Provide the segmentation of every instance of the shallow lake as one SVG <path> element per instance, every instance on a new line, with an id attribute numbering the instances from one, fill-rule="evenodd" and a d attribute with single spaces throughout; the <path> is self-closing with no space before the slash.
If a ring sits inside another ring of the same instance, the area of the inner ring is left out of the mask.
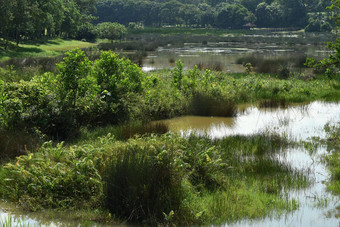
<path id="1" fill-rule="evenodd" d="M 244 68 L 242 64 L 237 64 L 237 59 L 247 56 L 251 56 L 256 58 L 273 59 L 284 59 L 288 65 L 295 65 L 297 57 L 313 57 L 320 59 L 328 56 L 330 52 L 325 47 L 324 43 L 320 41 L 319 43 L 308 42 L 308 41 L 301 43 L 302 38 L 298 36 L 289 37 L 289 41 L 285 40 L 282 36 L 277 37 L 275 36 L 271 37 L 267 36 L 265 42 L 254 42 L 254 38 L 260 38 L 249 35 L 232 41 L 222 42 L 192 43 L 185 43 L 179 46 L 173 45 L 169 45 L 164 47 L 160 47 L 155 51 L 148 53 L 148 56 L 143 59 L 142 67 L 143 71 L 147 71 L 163 69 L 170 69 L 174 67 L 177 60 L 181 59 L 187 69 L 191 69 L 196 65 L 200 65 L 204 67 L 218 67 L 220 71 L 229 72 L 244 72 Z M 295 71 L 303 72 L 305 70 L 294 68 Z"/>
<path id="2" fill-rule="evenodd" d="M 194 133 L 216 139 L 232 135 L 249 135 L 260 132 L 275 132 L 297 141 L 308 141 L 314 137 L 325 138 L 324 126 L 327 124 L 335 124 L 340 121 L 340 103 L 328 103 L 316 101 L 311 103 L 306 104 L 294 105 L 287 108 L 272 108 L 262 109 L 255 106 L 239 106 L 239 113 L 236 117 L 230 118 L 186 116 L 161 121 L 169 126 L 170 130 L 175 133 L 179 133 L 183 136 Z M 277 158 L 288 163 L 294 168 L 306 171 L 310 171 L 310 176 L 313 182 L 311 186 L 305 189 L 287 191 L 289 197 L 298 200 L 300 205 L 297 210 L 277 217 L 275 213 L 269 217 L 257 220 L 242 220 L 236 223 L 228 224 L 224 226 L 334 226 L 339 226 L 340 222 L 340 200 L 327 191 L 324 183 L 330 178 L 329 174 L 325 166 L 320 160 L 320 155 L 327 152 L 326 147 L 319 145 L 312 154 L 301 146 L 286 149 L 279 153 Z M 62 225 L 77 226 L 79 223 L 58 221 L 52 220 L 45 220 L 43 215 L 33 215 L 10 212 L 10 208 L 6 209 L 4 204 L 0 204 L 0 222 L 10 217 L 17 218 L 21 218 L 30 226 L 58 226 Z"/>
<path id="3" fill-rule="evenodd" d="M 324 126 L 327 124 L 334 124 L 340 121 L 340 103 L 311 102 L 313 103 L 294 106 L 287 108 L 261 109 L 254 106 L 242 107 L 239 116 L 232 118 L 225 118 L 207 117 L 187 116 L 161 121 L 169 126 L 170 130 L 174 132 L 180 133 L 184 136 L 192 133 L 216 139 L 231 135 L 250 135 L 259 132 L 275 132 L 297 141 L 308 141 L 314 137 L 325 138 Z M 325 166 L 321 161 L 320 155 L 327 153 L 326 147 L 322 146 L 318 146 L 313 154 L 306 150 L 302 146 L 285 150 L 278 154 L 278 158 L 288 163 L 294 168 L 305 171 L 310 171 L 314 182 L 309 188 L 305 189 L 288 191 L 289 198 L 295 198 L 300 204 L 298 210 L 276 218 L 270 217 L 254 221 L 245 220 L 232 224 L 226 224 L 226 226 L 331 226 L 339 226 L 340 222 L 340 200 L 327 191 L 324 182 L 326 182 L 330 176 Z"/>

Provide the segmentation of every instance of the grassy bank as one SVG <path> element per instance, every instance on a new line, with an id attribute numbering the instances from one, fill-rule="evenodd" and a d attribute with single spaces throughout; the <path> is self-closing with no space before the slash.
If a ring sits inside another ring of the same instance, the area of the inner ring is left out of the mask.
<path id="1" fill-rule="evenodd" d="M 94 43 L 84 42 L 76 40 L 53 39 L 51 40 L 40 41 L 34 42 L 24 43 L 17 46 L 11 42 L 7 50 L 0 49 L 0 62 L 8 60 L 12 58 L 40 57 L 51 57 L 60 55 L 69 50 L 77 48 L 87 48 L 97 45 Z"/>

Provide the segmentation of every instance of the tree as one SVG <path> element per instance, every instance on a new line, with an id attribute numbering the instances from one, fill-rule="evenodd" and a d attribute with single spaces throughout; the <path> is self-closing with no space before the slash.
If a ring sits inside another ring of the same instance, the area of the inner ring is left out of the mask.
<path id="1" fill-rule="evenodd" d="M 295 27 L 293 26 L 300 27 L 305 27 L 307 23 L 307 8 L 304 4 L 302 0 L 279 0 L 280 5 L 282 5 L 284 14 L 284 25 L 287 27 Z"/>
<path id="2" fill-rule="evenodd" d="M 227 5 L 221 9 L 216 18 L 216 23 L 217 27 L 222 28 L 240 28 L 248 22 L 252 22 L 245 19 L 249 19 L 254 18 L 250 16 L 251 12 L 249 12 L 244 6 L 237 4 L 239 5 Z"/>
<path id="3" fill-rule="evenodd" d="M 310 67 L 313 67 L 317 69 L 325 69 L 325 73 L 329 76 L 340 73 L 340 38 L 337 37 L 336 41 L 328 43 L 327 47 L 333 51 L 333 53 L 329 55 L 329 57 L 318 62 L 313 58 L 311 58 L 307 59 L 306 65 Z M 337 36 L 338 36 L 338 32 L 340 29 L 340 0 L 332 0 L 332 4 L 330 7 L 326 7 L 333 13 L 333 19 L 335 19 L 336 28 L 337 32 Z"/>
<path id="4" fill-rule="evenodd" d="M 97 39 L 98 33 L 95 27 L 92 23 L 87 22 L 78 27 L 78 29 L 77 34 L 75 38 L 79 40 L 85 39 L 85 40 L 89 42 L 93 42 Z"/>
<path id="5" fill-rule="evenodd" d="M 282 26 L 283 24 L 283 13 L 282 6 L 279 4 L 275 2 L 269 5 L 265 2 L 261 2 L 263 3 L 258 4 L 255 13 L 257 19 L 256 24 L 260 27 L 275 27 Z"/>
<path id="6" fill-rule="evenodd" d="M 264 1 L 262 0 L 240 0 L 240 3 L 250 11 L 254 13 L 255 13 L 255 11 L 259 3 L 260 5 L 260 3 Z"/>
<path id="7" fill-rule="evenodd" d="M 92 63 L 85 54 L 84 52 L 79 49 L 75 49 L 66 53 L 66 56 L 61 63 L 57 64 L 57 68 L 60 74 L 60 80 L 62 84 L 62 89 L 65 93 L 61 95 L 63 100 L 65 99 L 67 103 L 71 103 L 75 108 L 77 98 L 80 81 L 88 76 L 91 71 Z"/>
<path id="8" fill-rule="evenodd" d="M 121 39 L 126 35 L 127 31 L 126 27 L 124 25 L 114 22 L 115 23 L 109 22 L 104 22 L 99 24 L 98 23 L 97 27 L 99 34 L 100 38 L 112 40 L 111 41 L 112 44 L 115 39 Z"/>
<path id="9" fill-rule="evenodd" d="M 184 22 L 180 16 L 179 13 L 184 5 L 176 0 L 170 0 L 169 2 L 165 2 L 162 6 L 160 14 L 162 23 L 167 24 L 173 24 L 171 25 L 181 24 Z"/>
<path id="10" fill-rule="evenodd" d="M 5 41 L 5 49 L 7 49 L 10 30 L 13 19 L 13 15 L 12 11 L 13 5 L 13 1 L 11 0 L 0 0 L 0 37 L 4 37 Z"/>

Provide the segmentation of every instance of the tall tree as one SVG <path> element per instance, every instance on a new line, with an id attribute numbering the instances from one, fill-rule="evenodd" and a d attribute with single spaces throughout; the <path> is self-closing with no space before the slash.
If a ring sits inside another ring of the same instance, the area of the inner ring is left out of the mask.
<path id="1" fill-rule="evenodd" d="M 6 50 L 8 45 L 8 41 L 10 34 L 11 25 L 12 23 L 14 18 L 13 17 L 12 9 L 14 4 L 12 0 L 0 0 L 0 37 L 3 37 L 5 41 L 5 48 Z"/>

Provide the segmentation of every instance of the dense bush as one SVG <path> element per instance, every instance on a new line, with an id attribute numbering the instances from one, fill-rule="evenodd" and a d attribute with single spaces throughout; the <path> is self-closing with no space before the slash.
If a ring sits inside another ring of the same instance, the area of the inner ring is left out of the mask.
<path id="1" fill-rule="evenodd" d="M 94 63 L 90 61 L 83 51 L 78 49 L 68 52 L 62 62 L 57 65 L 58 73 L 47 73 L 35 76 L 30 81 L 10 82 L 1 82 L 0 87 L 1 100 L 0 105 L 0 118 L 1 128 L 11 130 L 20 129 L 32 133 L 40 132 L 50 137 L 57 139 L 65 139 L 76 136 L 80 126 L 92 125 L 103 123 L 118 122 L 126 119 L 125 110 L 131 104 L 125 102 L 130 101 L 125 97 L 130 93 L 139 93 L 143 91 L 143 87 L 142 82 L 145 76 L 138 67 L 130 62 L 129 60 L 121 59 L 115 54 L 108 52 L 104 52 L 99 60 Z"/>
<path id="2" fill-rule="evenodd" d="M 228 74 L 206 70 L 199 70 L 197 66 L 190 70 L 186 70 L 180 61 L 172 71 L 151 72 L 147 75 L 137 66 L 128 60 L 119 58 L 117 54 L 110 52 L 103 52 L 97 61 L 90 61 L 86 55 L 78 49 L 68 52 L 62 62 L 57 65 L 58 72 L 32 76 L 31 80 L 15 82 L 7 81 L 0 81 L 0 128 L 4 131 L 8 130 L 15 131 L 21 130 L 26 133 L 33 134 L 38 138 L 50 138 L 64 140 L 77 136 L 81 127 L 89 127 L 112 124 L 123 123 L 131 119 L 145 121 L 172 117 L 187 114 L 210 116 L 234 116 L 237 110 L 236 103 L 251 102 L 262 100 L 272 100 L 290 102 L 297 102 L 317 99 L 315 98 L 338 100 L 338 92 L 339 81 L 336 76 L 332 81 L 323 79 L 305 81 L 303 76 L 297 76 L 291 73 L 287 67 L 283 67 L 278 71 L 278 75 L 268 75 L 256 74 L 252 75 L 238 74 Z"/>
<path id="3" fill-rule="evenodd" d="M 16 163 L 11 163 L 2 168 L 0 175 L 7 178 L 2 180 L 0 184 L 2 197 L 5 196 L 11 200 L 17 202 L 24 208 L 33 211 L 45 208 L 66 208 L 87 206 L 93 208 L 101 206 L 103 194 L 101 177 L 98 171 L 100 163 L 98 163 L 96 156 L 101 151 L 92 147 L 74 147 L 68 150 L 61 143 L 55 147 L 50 142 L 44 144 L 38 153 L 28 153 L 27 155 L 18 157 Z"/>

